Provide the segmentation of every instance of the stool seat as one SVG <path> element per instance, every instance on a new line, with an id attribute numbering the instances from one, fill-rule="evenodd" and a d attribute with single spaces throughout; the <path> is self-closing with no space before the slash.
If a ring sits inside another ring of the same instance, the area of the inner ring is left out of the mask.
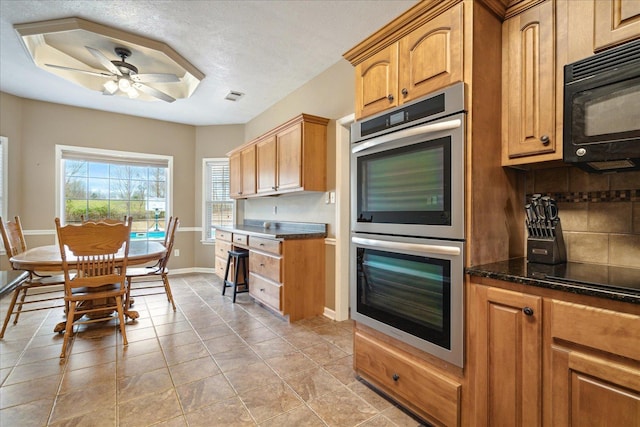
<path id="1" fill-rule="evenodd" d="M 228 256 L 223 283 L 222 294 L 224 296 L 227 287 L 233 287 L 233 303 L 236 303 L 236 295 L 239 293 L 249 292 L 248 262 L 249 250 L 237 249 L 228 251 Z M 235 269 L 233 282 L 229 280 L 229 271 L 232 260 L 233 260 Z M 242 273 L 243 283 L 238 283 L 240 270 Z"/>

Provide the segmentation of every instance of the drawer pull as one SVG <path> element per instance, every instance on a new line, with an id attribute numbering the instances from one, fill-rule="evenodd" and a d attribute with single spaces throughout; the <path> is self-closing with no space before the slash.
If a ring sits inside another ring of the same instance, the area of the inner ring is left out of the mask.
<path id="1" fill-rule="evenodd" d="M 259 264 L 260 267 L 264 267 L 265 265 L 262 263 Z"/>
<path id="2" fill-rule="evenodd" d="M 259 246 L 265 246 L 264 243 L 260 243 Z"/>
<path id="3" fill-rule="evenodd" d="M 400 377 L 399 376 L 397 373 L 394 373 L 392 376 L 393 381 L 396 382 L 398 381 Z"/>
<path id="4" fill-rule="evenodd" d="M 265 292 L 265 288 L 260 288 L 260 292 Z"/>
<path id="5" fill-rule="evenodd" d="M 523 308 L 523 313 L 527 316 L 532 316 L 534 314 L 534 310 L 530 307 L 529 308 L 528 306 Z"/>

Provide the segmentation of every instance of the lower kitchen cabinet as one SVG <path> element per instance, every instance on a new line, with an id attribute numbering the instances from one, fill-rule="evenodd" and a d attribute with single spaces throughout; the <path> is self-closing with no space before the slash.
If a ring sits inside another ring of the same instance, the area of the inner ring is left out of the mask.
<path id="1" fill-rule="evenodd" d="M 637 426 L 640 419 L 640 306 L 634 304 L 523 286 L 492 279 L 472 277 L 469 302 L 473 318 L 469 323 L 471 340 L 469 357 L 474 358 L 472 377 L 474 400 L 474 426 L 588 426 Z"/>
<path id="2" fill-rule="evenodd" d="M 324 311 L 325 291 L 325 255 L 324 238 L 298 239 L 271 239 L 253 236 L 249 236 L 248 244 L 250 249 L 249 260 L 249 293 L 256 300 L 275 311 L 284 316 L 288 316 L 290 321 L 321 315 Z"/>
<path id="3" fill-rule="evenodd" d="M 366 381 L 420 417 L 437 426 L 460 426 L 460 416 L 461 384 L 455 380 L 429 367 L 421 358 L 399 347 L 380 338 L 374 331 L 357 324 L 354 335 L 354 368 L 357 374 Z"/>
<path id="4" fill-rule="evenodd" d="M 220 230 L 216 230 L 215 257 L 214 263 L 216 276 L 217 275 L 224 281 L 229 250 L 241 248 L 243 249 L 247 247 L 248 236 L 246 234 L 236 233 Z M 233 280 L 235 276 L 235 264 L 232 259 L 229 268 L 229 280 Z M 238 278 L 239 283 L 245 282 L 241 271 Z"/>
<path id="5" fill-rule="evenodd" d="M 547 303 L 550 322 L 551 354 L 549 391 L 554 397 L 550 402 L 549 425 L 568 426 L 640 426 L 640 316 L 556 300 L 552 300 Z"/>
<path id="6" fill-rule="evenodd" d="M 491 287 L 477 286 L 473 292 L 472 303 L 476 311 L 477 333 L 477 349 L 472 353 L 476 361 L 477 370 L 475 380 L 479 391 L 475 395 L 475 417 L 477 426 L 541 426 L 541 418 L 542 324 L 542 298 L 540 297 Z"/>

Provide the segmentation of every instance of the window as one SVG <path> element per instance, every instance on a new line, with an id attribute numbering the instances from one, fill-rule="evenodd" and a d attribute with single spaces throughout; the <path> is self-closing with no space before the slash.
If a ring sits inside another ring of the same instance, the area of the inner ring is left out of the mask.
<path id="1" fill-rule="evenodd" d="M 137 153 L 64 146 L 56 146 L 56 156 L 59 181 L 56 186 L 59 204 L 56 209 L 64 223 L 78 223 L 85 219 L 98 219 L 105 218 L 120 219 L 130 215 L 133 219 L 132 232 L 132 239 L 164 239 L 165 219 L 170 216 L 170 201 L 172 157 Z"/>
<path id="2" fill-rule="evenodd" d="M 233 225 L 234 213 L 234 203 L 229 194 L 229 164 L 228 159 L 209 158 L 211 159 L 203 159 L 203 188 L 204 194 L 203 211 L 203 240 L 212 240 L 215 236 L 215 226 L 228 226 Z"/>
<path id="3" fill-rule="evenodd" d="M 7 212 L 7 201 L 8 169 L 8 138 L 0 136 L 0 215 L 8 221 Z"/>

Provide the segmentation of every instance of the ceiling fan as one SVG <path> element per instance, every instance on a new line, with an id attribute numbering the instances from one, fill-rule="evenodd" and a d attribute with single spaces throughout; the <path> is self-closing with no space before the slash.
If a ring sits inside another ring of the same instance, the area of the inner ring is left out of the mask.
<path id="1" fill-rule="evenodd" d="M 157 89 L 147 85 L 146 83 L 167 83 L 178 82 L 181 80 L 174 74 L 159 73 L 145 74 L 139 74 L 137 67 L 130 63 L 126 63 L 126 59 L 131 56 L 131 50 L 123 47 L 115 47 L 115 53 L 122 60 L 110 60 L 99 50 L 88 46 L 84 46 L 100 63 L 108 72 L 97 72 L 73 68 L 51 64 L 44 64 L 48 67 L 83 73 L 96 76 L 109 78 L 110 79 L 104 84 L 104 95 L 114 95 L 119 91 L 126 94 L 131 98 L 135 98 L 139 96 L 139 91 L 151 96 L 167 102 L 174 102 L 175 98 Z"/>

